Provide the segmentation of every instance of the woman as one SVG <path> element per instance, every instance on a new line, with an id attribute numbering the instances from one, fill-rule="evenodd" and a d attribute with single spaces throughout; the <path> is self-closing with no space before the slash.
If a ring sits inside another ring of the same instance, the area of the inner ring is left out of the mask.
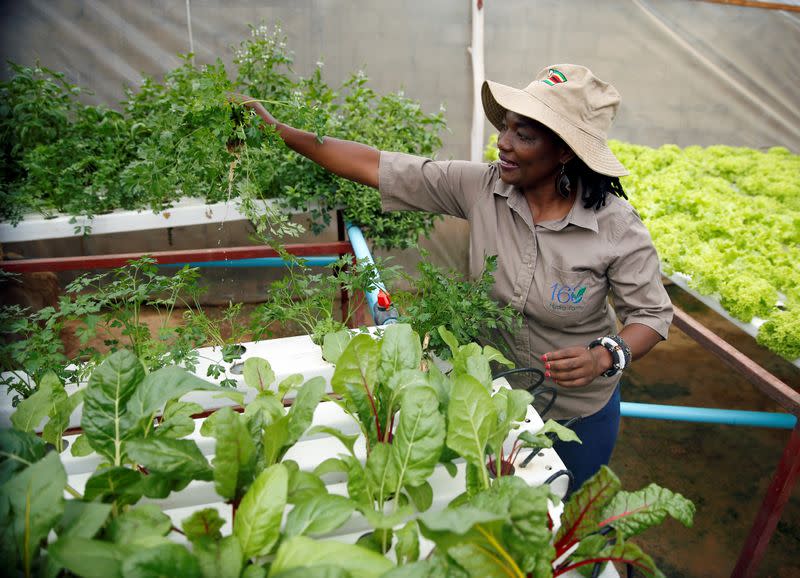
<path id="1" fill-rule="evenodd" d="M 439 162 L 400 153 L 384 152 L 359 143 L 326 138 L 320 143 L 313 134 L 277 122 L 260 103 L 244 101 L 266 122 L 273 125 L 289 147 L 340 176 L 380 190 L 384 210 L 420 210 L 462 217 L 470 222 L 470 274 L 478 277 L 486 255 L 498 255 L 493 295 L 502 305 L 510 304 L 524 314 L 523 328 L 514 334 L 500 333 L 518 367 L 532 367 L 544 370 L 547 384 L 555 386 L 559 395 L 548 416 L 563 421 L 578 419 L 572 426 L 583 443 L 557 443 L 556 450 L 573 474 L 575 489 L 610 459 L 619 428 L 619 382 L 622 371 L 667 336 L 673 308 L 660 279 L 659 261 L 648 232 L 624 195 L 618 177 L 628 173 L 608 148 L 606 136 L 621 100 L 616 90 L 581 66 L 566 64 L 544 68 L 524 91 L 489 81 L 483 84 L 482 99 L 486 116 L 498 130 L 499 162 L 490 164 L 459 161 Z M 615 307 L 608 303 L 609 290 Z"/>

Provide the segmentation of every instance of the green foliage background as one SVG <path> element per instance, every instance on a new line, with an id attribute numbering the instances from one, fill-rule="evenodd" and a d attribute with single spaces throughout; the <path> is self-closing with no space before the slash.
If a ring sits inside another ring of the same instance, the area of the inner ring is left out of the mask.
<path id="1" fill-rule="evenodd" d="M 320 231 L 329 221 L 332 208 L 343 208 L 347 219 L 360 225 L 378 247 L 408 247 L 432 227 L 435 216 L 421 213 L 382 213 L 378 191 L 342 180 L 289 150 L 271 129 L 264 130 L 261 120 L 250 111 L 227 103 L 227 94 L 235 90 L 263 100 L 279 120 L 315 133 L 357 140 L 383 149 L 433 156 L 442 144 L 438 133 L 446 126 L 441 112 L 430 114 L 400 92 L 381 96 L 370 88 L 363 72 L 356 72 L 336 90 L 323 80 L 321 63 L 308 78 L 299 77 L 292 69 L 292 57 L 280 28 L 258 27 L 234 50 L 235 78 L 231 77 L 222 62 L 195 67 L 187 56 L 182 64 L 159 79 L 146 77 L 137 91 L 128 90 L 120 112 L 101 106 L 86 106 L 78 100 L 84 90 L 67 82 L 64 75 L 41 66 L 27 67 L 12 64 L 13 79 L 0 84 L 0 219 L 17 224 L 25 213 L 95 215 L 117 209 L 165 209 L 182 197 L 199 197 L 211 203 L 237 197 L 245 213 L 257 219 L 255 199 L 278 199 L 283 209 L 312 210 L 313 228 Z"/>

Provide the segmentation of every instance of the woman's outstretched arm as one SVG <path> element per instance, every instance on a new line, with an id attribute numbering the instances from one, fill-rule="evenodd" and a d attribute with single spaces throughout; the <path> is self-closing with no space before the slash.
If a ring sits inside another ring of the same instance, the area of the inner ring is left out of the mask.
<path id="1" fill-rule="evenodd" d="M 380 151 L 373 147 L 356 142 L 327 137 L 320 142 L 313 133 L 297 129 L 289 125 L 277 121 L 259 101 L 243 95 L 232 95 L 231 100 L 254 110 L 266 123 L 275 127 L 279 135 L 288 147 L 339 176 L 378 189 L 378 180 Z"/>

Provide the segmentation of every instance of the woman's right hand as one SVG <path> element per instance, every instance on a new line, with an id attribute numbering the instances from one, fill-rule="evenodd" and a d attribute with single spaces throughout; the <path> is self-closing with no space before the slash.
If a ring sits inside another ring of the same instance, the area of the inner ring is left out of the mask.
<path id="1" fill-rule="evenodd" d="M 249 96 L 237 93 L 228 93 L 228 100 L 230 102 L 242 105 L 255 111 L 257 115 L 269 125 L 277 126 L 278 122 L 267 110 L 264 106 L 262 102 Z"/>

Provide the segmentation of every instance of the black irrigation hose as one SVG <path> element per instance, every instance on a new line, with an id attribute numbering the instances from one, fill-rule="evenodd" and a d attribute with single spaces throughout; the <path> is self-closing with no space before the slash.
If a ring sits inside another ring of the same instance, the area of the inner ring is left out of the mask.
<path id="1" fill-rule="evenodd" d="M 556 400 L 557 396 L 556 388 L 543 385 L 544 379 L 544 375 L 542 371 L 536 368 L 528 367 L 516 368 L 503 371 L 493 376 L 493 380 L 510 375 L 522 373 L 531 373 L 538 374 L 538 379 L 536 383 L 529 386 L 526 390 L 535 397 L 542 393 L 550 393 L 551 397 L 547 404 L 539 414 L 543 418 L 549 412 Z"/>
<path id="2" fill-rule="evenodd" d="M 569 495 L 569 492 L 574 482 L 574 476 L 572 472 L 568 469 L 563 469 L 556 472 L 549 477 L 545 480 L 544 484 L 549 484 L 558 478 L 562 476 L 567 476 L 568 480 L 567 489 L 565 495 Z"/>

